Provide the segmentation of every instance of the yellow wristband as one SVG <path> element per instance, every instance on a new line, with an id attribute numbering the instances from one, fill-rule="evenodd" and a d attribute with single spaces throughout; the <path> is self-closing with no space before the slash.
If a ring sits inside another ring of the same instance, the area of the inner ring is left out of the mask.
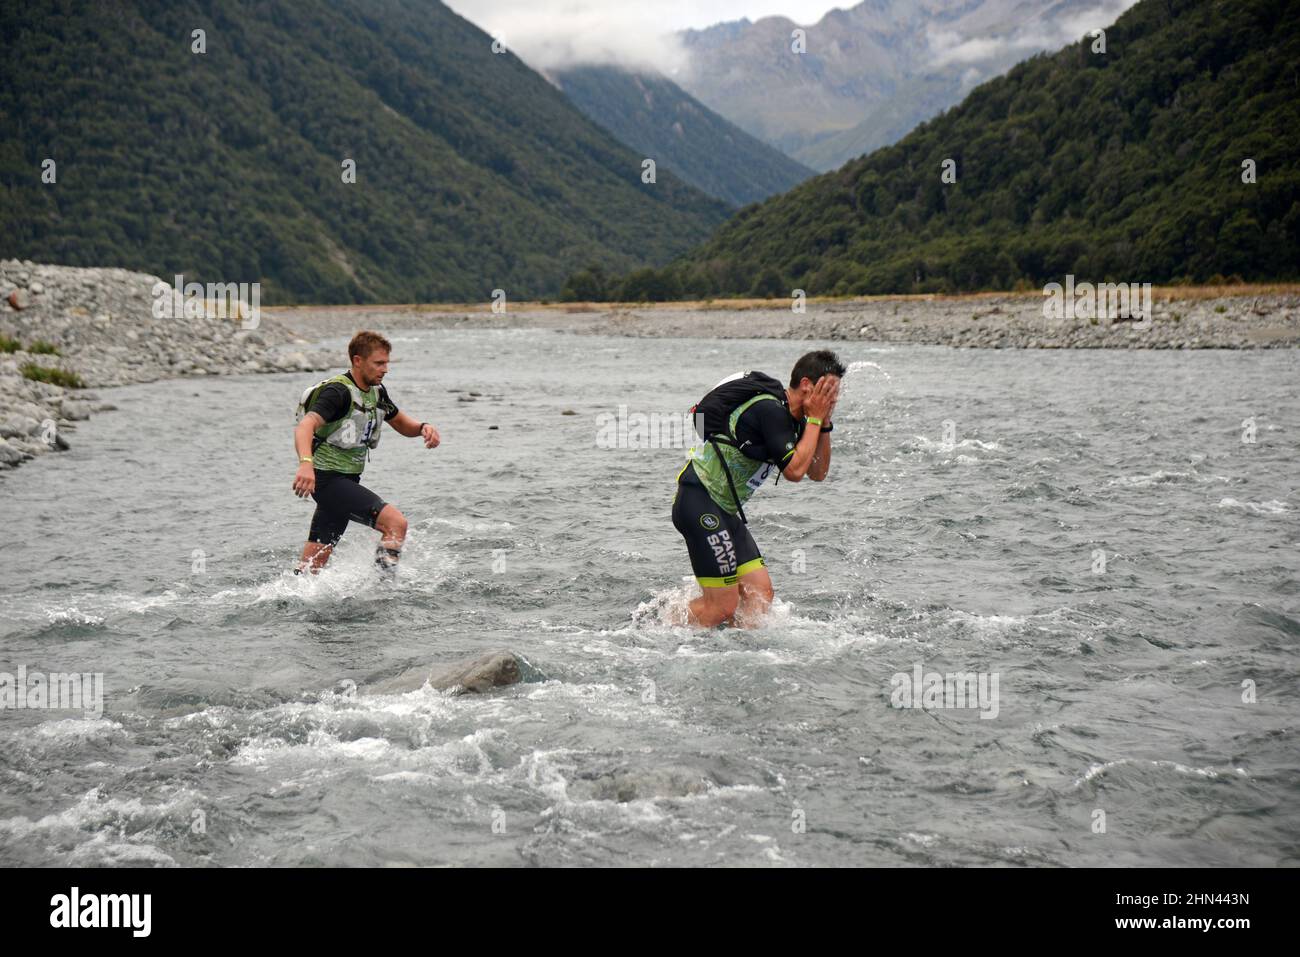
<path id="1" fill-rule="evenodd" d="M 314 461 L 313 456 L 307 456 L 303 457 L 300 457 L 300 463 L 306 462 L 307 463 L 313 463 Z"/>
<path id="2" fill-rule="evenodd" d="M 820 418 L 808 416 L 805 421 L 809 424 L 814 424 L 820 427 L 823 424 Z"/>

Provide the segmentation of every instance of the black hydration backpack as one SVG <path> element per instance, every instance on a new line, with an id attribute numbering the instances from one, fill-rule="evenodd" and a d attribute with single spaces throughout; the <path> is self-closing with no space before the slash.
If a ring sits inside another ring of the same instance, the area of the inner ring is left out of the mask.
<path id="1" fill-rule="evenodd" d="M 768 394 L 777 399 L 788 412 L 788 397 L 785 389 L 778 380 L 762 372 L 750 371 L 723 381 L 716 386 L 689 410 L 694 420 L 694 426 L 701 439 L 712 444 L 721 464 L 739 516 L 747 525 L 747 520 L 740 502 L 730 470 L 718 445 L 725 444 L 742 451 L 738 438 L 730 431 L 730 417 L 736 408 L 758 395 Z M 780 462 L 763 459 L 777 466 L 778 483 L 780 475 Z"/>

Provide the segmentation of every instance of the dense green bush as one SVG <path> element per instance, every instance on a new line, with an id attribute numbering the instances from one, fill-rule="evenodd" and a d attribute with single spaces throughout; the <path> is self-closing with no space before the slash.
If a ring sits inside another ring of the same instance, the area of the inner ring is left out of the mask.
<path id="1" fill-rule="evenodd" d="M 119 266 L 202 282 L 262 282 L 262 302 L 487 301 L 496 287 L 516 300 L 558 293 L 567 275 L 589 263 L 620 272 L 666 261 L 707 237 L 731 210 L 661 169 L 656 185 L 640 183 L 640 157 L 582 115 L 566 98 L 511 53 L 493 54 L 489 37 L 440 3 L 406 0 L 63 0 L 57 3 L 0 3 L 5 82 L 0 83 L 0 255 L 79 266 Z M 206 29 L 207 53 L 191 53 L 191 30 Z M 44 160 L 55 160 L 56 183 L 41 182 Z M 355 161 L 355 183 L 343 182 L 344 159 Z"/>
<path id="2" fill-rule="evenodd" d="M 1071 273 L 1095 282 L 1205 282 L 1218 273 L 1251 281 L 1300 280 L 1300 6 L 1285 0 L 1142 0 L 1106 30 L 1106 53 L 1094 53 L 1088 38 L 1053 55 L 1039 55 L 973 90 L 962 104 L 916 129 L 905 139 L 736 214 L 708 242 L 657 271 L 637 274 L 637 287 L 670 288 L 674 276 L 686 294 L 765 295 L 782 276 L 811 295 L 966 291 L 1038 287 Z M 956 161 L 957 182 L 943 183 L 940 174 L 947 159 Z M 1255 161 L 1257 183 L 1243 183 L 1243 160 Z"/>

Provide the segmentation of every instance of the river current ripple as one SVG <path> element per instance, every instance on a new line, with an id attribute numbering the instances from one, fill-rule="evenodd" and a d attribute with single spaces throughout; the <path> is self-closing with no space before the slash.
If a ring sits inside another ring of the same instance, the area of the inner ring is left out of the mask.
<path id="1" fill-rule="evenodd" d="M 753 632 L 695 632 L 669 623 L 694 586 L 669 510 L 681 448 L 601 448 L 599 416 L 681 412 L 725 374 L 752 367 L 782 377 L 809 343 L 611 338 L 545 331 L 462 330 L 397 336 L 388 386 L 398 406 L 439 425 L 445 444 L 431 453 L 389 431 L 364 480 L 408 515 L 412 532 L 396 586 L 380 586 L 370 565 L 376 533 L 354 526 L 319 579 L 289 576 L 311 512 L 290 493 L 292 407 L 311 374 L 169 381 L 102 392 L 119 407 L 78 427 L 71 448 L 0 477 L 0 671 L 103 673 L 104 712 L 0 710 L 0 865 L 1295 865 L 1300 858 L 1297 644 L 1300 640 L 1300 357 L 1296 352 L 988 351 L 849 343 L 829 481 L 768 484 L 747 510 L 779 597 L 768 624 Z M 504 647 L 528 659 L 530 681 L 485 695 L 351 693 L 414 664 L 457 660 Z M 986 707 L 896 707 L 917 673 L 982 675 Z"/>

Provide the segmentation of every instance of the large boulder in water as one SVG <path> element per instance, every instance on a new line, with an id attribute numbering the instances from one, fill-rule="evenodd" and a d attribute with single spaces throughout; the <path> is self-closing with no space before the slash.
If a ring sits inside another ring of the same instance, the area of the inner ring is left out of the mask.
<path id="1" fill-rule="evenodd" d="M 535 678 L 537 672 L 526 660 L 507 650 L 489 653 L 478 658 L 447 664 L 413 667 L 396 676 L 365 686 L 363 694 L 386 694 L 407 692 L 419 689 L 426 683 L 438 690 L 451 690 L 453 694 L 477 693 Z"/>
<path id="2" fill-rule="evenodd" d="M 688 767 L 669 766 L 657 768 L 624 768 L 597 774 L 579 774 L 567 785 L 570 796 L 580 800 L 614 801 L 624 803 L 638 800 L 653 800 L 663 798 L 682 798 L 705 794 L 719 786 L 719 782 L 711 773 Z"/>

